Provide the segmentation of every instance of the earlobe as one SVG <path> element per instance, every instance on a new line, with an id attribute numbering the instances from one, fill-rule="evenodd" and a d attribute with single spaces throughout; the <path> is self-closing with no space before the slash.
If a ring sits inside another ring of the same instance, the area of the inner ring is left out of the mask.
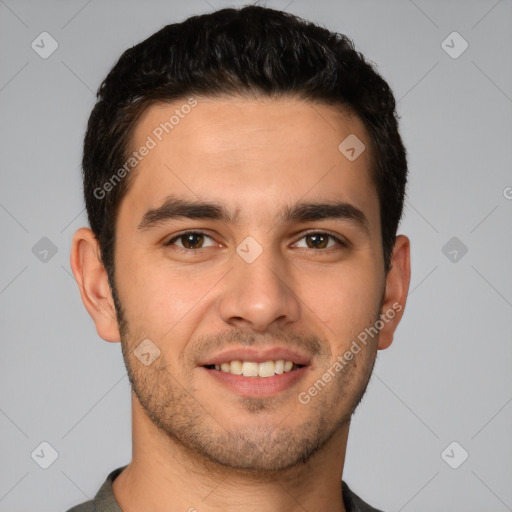
<path id="1" fill-rule="evenodd" d="M 381 350 L 388 348 L 392 343 L 394 333 L 402 317 L 405 307 L 410 281 L 410 243 L 408 238 L 402 234 L 396 237 L 391 260 L 390 269 L 386 277 L 386 285 L 381 314 L 381 318 L 383 325 L 379 333 L 378 349 Z"/>
<path id="2" fill-rule="evenodd" d="M 79 228 L 73 238 L 70 259 L 71 268 L 79 288 L 83 304 L 95 323 L 98 335 L 106 341 L 115 342 L 121 341 L 118 327 L 114 303 L 109 285 L 106 271 L 100 257 L 100 251 L 98 242 L 90 228 Z"/>

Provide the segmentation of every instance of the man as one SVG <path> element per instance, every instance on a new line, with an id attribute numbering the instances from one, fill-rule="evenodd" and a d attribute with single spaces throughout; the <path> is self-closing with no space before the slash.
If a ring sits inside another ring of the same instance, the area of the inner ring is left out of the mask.
<path id="1" fill-rule="evenodd" d="M 71 263 L 84 304 L 103 340 L 120 342 L 132 388 L 133 456 L 131 463 L 110 473 L 94 500 L 75 507 L 71 511 L 173 512 L 178 511 L 375 511 L 341 481 L 351 416 L 366 390 L 377 352 L 388 347 L 404 310 L 410 275 L 408 238 L 396 235 L 402 212 L 407 170 L 406 157 L 397 126 L 394 98 L 387 84 L 353 47 L 348 39 L 283 12 L 250 5 L 240 10 L 225 9 L 166 27 L 124 53 L 101 85 L 85 136 L 83 163 L 85 199 L 91 228 L 78 229 L 73 239 Z"/>

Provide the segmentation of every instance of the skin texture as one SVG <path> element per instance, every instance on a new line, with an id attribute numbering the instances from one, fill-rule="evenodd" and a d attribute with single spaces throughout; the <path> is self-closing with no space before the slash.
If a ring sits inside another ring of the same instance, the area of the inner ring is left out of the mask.
<path id="1" fill-rule="evenodd" d="M 114 493 L 123 510 L 186 511 L 275 510 L 344 511 L 340 487 L 351 415 L 366 390 L 377 352 L 389 346 L 404 309 L 410 279 L 409 240 L 401 234 L 396 240 L 390 272 L 384 274 L 378 195 L 370 173 L 370 142 L 361 120 L 334 107 L 295 99 L 196 98 L 199 103 L 140 161 L 118 212 L 115 279 L 120 306 L 118 325 L 114 303 L 95 238 L 87 227 L 76 231 L 70 260 L 84 303 L 103 339 L 121 344 L 132 387 L 133 461 L 113 483 Z M 224 349 L 244 346 L 258 351 L 275 345 L 299 351 L 310 359 L 300 378 L 288 388 L 268 397 L 243 396 L 219 383 L 201 364 Z M 149 229 L 138 229 L 145 213 L 162 205 L 169 195 L 185 200 L 217 202 L 236 217 L 235 221 L 181 218 L 164 221 Z M 347 218 L 285 223 L 280 209 L 301 202 L 325 203 L 331 201 L 346 201 L 365 213 L 367 228 Z M 349 348 L 358 335 L 391 309 L 396 313 L 361 349 L 306 405 L 298 400 Z M 140 119 L 133 134 L 133 147 L 140 147 L 155 128 L 173 114 L 179 103 L 151 106 Z M 366 144 L 366 149 L 355 161 L 349 161 L 337 147 L 351 133 Z M 133 352 L 145 338 L 158 348 L 161 354 L 146 367 Z M 259 257 L 249 264 L 235 249 L 249 236 L 263 249 Z M 193 239 L 195 249 L 178 236 L 188 229 L 208 235 Z M 346 246 L 329 238 L 307 237 L 312 231 L 337 236 Z"/>

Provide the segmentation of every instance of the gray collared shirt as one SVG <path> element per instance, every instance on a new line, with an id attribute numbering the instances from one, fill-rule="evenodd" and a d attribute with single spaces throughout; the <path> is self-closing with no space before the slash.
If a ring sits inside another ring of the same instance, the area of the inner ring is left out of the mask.
<path id="1" fill-rule="evenodd" d="M 127 466 L 123 466 L 114 470 L 110 473 L 92 501 L 87 501 L 68 510 L 67 512 L 122 512 L 122 510 L 117 502 L 112 489 L 112 484 L 114 480 Z M 348 485 L 343 480 L 342 485 L 342 492 L 344 504 L 347 512 L 383 512 L 370 506 L 349 489 Z"/>

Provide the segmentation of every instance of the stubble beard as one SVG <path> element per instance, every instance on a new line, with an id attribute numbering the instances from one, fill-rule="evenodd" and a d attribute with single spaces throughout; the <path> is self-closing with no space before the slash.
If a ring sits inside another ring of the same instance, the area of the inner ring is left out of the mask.
<path id="1" fill-rule="evenodd" d="M 241 428 L 234 423 L 222 424 L 215 416 L 215 408 L 209 404 L 201 404 L 196 397 L 194 387 L 181 384 L 169 371 L 165 359 L 161 356 L 148 366 L 144 366 L 134 354 L 134 350 L 143 338 L 132 333 L 125 314 L 116 292 L 113 292 L 121 338 L 122 351 L 132 389 L 149 419 L 171 443 L 198 460 L 227 469 L 264 475 L 280 472 L 305 464 L 326 445 L 343 426 L 348 424 L 353 413 L 365 394 L 375 361 L 375 350 L 362 351 L 344 366 L 342 371 L 316 396 L 307 404 L 302 405 L 273 426 L 264 420 L 264 416 L 279 406 L 279 402 L 272 398 L 240 398 L 240 408 L 255 421 L 251 423 L 245 422 Z M 288 426 L 294 415 L 301 415 L 300 421 Z M 319 340 L 322 346 L 327 346 L 327 340 Z M 325 363 L 325 369 L 332 364 L 332 360 Z"/>

